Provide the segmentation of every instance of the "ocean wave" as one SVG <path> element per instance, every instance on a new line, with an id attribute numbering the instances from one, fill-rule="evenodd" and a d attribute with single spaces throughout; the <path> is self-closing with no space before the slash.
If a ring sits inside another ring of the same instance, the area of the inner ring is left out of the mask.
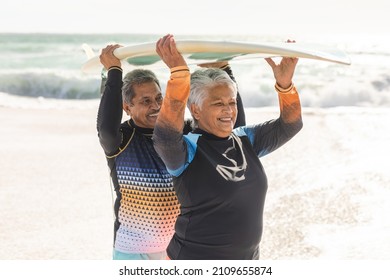
<path id="1" fill-rule="evenodd" d="M 339 106 L 361 106 L 390 107 L 390 74 L 379 72 L 374 75 L 369 76 L 362 73 L 344 73 L 336 68 L 331 71 L 322 69 L 308 71 L 306 67 L 295 74 L 294 81 L 300 94 L 302 105 L 308 107 L 319 107 L 323 108 Z M 4 73 L 0 75 L 0 91 L 13 95 L 33 97 L 39 97 L 59 99 L 100 99 L 100 76 L 82 75 L 78 72 L 56 72 L 28 71 L 24 72 Z M 245 107 L 278 106 L 278 100 L 274 88 L 274 79 L 269 69 L 259 71 L 257 66 L 248 69 L 242 66 L 234 68 L 234 72 Z M 162 91 L 165 92 L 167 76 L 166 71 L 157 74 L 161 81 Z"/>
<path id="2" fill-rule="evenodd" d="M 0 75 L 0 91 L 14 95 L 34 97 L 40 97 L 62 99 L 94 99 L 100 97 L 100 82 L 97 78 L 71 75 L 54 72 L 31 71 L 33 72 L 9 73 L 4 73 Z"/>

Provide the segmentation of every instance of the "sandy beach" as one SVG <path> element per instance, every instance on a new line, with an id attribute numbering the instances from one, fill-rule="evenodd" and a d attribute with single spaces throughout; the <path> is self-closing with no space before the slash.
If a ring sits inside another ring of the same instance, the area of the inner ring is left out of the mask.
<path id="1" fill-rule="evenodd" d="M 340 107 L 328 109 L 304 108 L 304 128 L 293 140 L 274 153 L 262 159 L 269 181 L 269 189 L 266 200 L 261 255 L 261 259 L 326 259 L 377 260 L 390 259 L 390 204 L 386 202 L 390 196 L 390 176 L 388 165 L 388 158 L 390 154 L 390 109 L 371 108 Z M 112 196 L 106 161 L 97 138 L 96 125 L 97 100 L 82 101 L 35 99 L 16 97 L 0 94 L 0 249 L 0 260 L 56 259 L 63 260 L 111 259 L 113 226 Z M 258 123 L 278 116 L 278 108 L 247 108 L 247 123 Z"/>

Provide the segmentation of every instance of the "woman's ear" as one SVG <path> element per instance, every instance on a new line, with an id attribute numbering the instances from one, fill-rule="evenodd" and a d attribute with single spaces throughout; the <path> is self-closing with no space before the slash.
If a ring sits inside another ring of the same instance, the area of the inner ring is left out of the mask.
<path id="1" fill-rule="evenodd" d="M 200 114 L 201 112 L 199 108 L 196 104 L 192 103 L 190 106 L 191 115 L 192 115 L 194 119 L 199 120 L 200 118 Z"/>

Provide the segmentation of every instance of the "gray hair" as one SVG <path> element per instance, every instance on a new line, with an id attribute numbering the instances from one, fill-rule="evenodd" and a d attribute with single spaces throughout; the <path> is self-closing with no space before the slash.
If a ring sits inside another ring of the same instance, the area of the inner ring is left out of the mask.
<path id="1" fill-rule="evenodd" d="M 191 76 L 191 85 L 190 94 L 187 105 L 189 109 L 192 103 L 198 106 L 202 106 L 202 104 L 207 95 L 209 89 L 217 85 L 224 84 L 231 85 L 237 91 L 236 83 L 232 80 L 226 72 L 220 69 L 216 68 L 209 68 L 205 69 L 200 69 L 195 71 Z"/>
<path id="2" fill-rule="evenodd" d="M 147 69 L 135 69 L 126 74 L 124 78 L 123 77 L 122 93 L 122 97 L 124 102 L 128 104 L 130 104 L 135 95 L 134 88 L 132 87 L 136 84 L 138 85 L 150 82 L 155 82 L 158 86 L 161 89 L 159 81 L 156 76 L 153 72 Z"/>
<path id="3" fill-rule="evenodd" d="M 217 85 L 226 84 L 232 86 L 237 93 L 237 88 L 236 84 L 229 76 L 226 72 L 218 68 L 207 68 L 205 69 L 199 69 L 192 73 L 191 78 L 191 84 L 190 95 L 186 106 L 190 109 L 191 108 L 191 104 L 195 104 L 199 107 L 201 107 L 204 101 L 207 96 L 209 89 Z M 194 117 L 194 125 L 197 125 L 197 121 Z"/>

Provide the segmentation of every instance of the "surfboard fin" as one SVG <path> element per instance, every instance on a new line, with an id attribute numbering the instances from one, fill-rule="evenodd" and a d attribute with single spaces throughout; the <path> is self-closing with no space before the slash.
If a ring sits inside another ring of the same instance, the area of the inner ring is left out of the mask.
<path id="1" fill-rule="evenodd" d="M 96 55 L 91 46 L 85 43 L 82 44 L 82 49 L 83 49 L 87 57 L 87 59 L 91 59 L 92 57 L 96 56 Z"/>

